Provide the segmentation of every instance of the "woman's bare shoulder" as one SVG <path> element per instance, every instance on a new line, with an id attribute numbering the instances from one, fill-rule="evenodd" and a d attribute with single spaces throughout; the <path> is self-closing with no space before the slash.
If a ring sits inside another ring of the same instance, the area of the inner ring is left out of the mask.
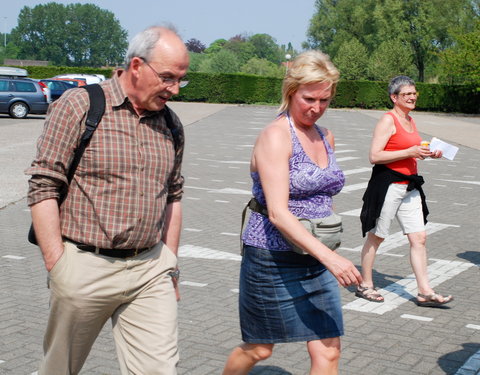
<path id="1" fill-rule="evenodd" d="M 379 122 L 380 123 L 387 125 L 394 125 L 394 118 L 388 112 L 386 113 L 385 113 L 380 117 Z"/>
<path id="2" fill-rule="evenodd" d="M 285 117 L 279 116 L 265 127 L 260 134 L 259 138 L 267 137 L 272 138 L 278 139 L 277 138 L 283 139 L 286 137 L 290 138 L 289 131 L 288 122 Z"/>

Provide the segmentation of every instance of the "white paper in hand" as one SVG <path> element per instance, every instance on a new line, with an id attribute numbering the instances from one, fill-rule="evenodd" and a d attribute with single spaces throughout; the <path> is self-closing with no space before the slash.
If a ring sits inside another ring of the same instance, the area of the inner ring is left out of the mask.
<path id="1" fill-rule="evenodd" d="M 447 143 L 435 137 L 434 136 L 430 142 L 430 151 L 442 150 L 443 156 L 444 157 L 449 160 L 453 160 L 455 156 L 459 149 L 457 147 Z"/>

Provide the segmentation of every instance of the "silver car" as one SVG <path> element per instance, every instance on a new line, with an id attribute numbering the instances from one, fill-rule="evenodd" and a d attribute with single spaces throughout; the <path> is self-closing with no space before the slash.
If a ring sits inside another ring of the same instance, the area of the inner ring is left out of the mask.
<path id="1" fill-rule="evenodd" d="M 12 78 L 0 77 L 0 113 L 8 113 L 11 117 L 19 119 L 27 117 L 28 114 L 44 114 L 47 112 L 49 104 L 49 99 L 46 92 L 42 89 L 38 82 L 36 82 L 27 78 Z"/>

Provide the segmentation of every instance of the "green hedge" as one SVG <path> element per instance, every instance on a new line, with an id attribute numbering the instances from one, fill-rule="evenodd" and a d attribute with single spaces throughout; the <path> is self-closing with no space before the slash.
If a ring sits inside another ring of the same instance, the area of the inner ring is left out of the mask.
<path id="1" fill-rule="evenodd" d="M 383 82 L 359 81 L 353 81 L 341 80 L 337 86 L 337 92 L 331 106 L 335 107 L 360 108 L 367 108 L 374 109 L 390 107 L 390 101 L 387 92 L 387 88 L 388 84 Z"/>
<path id="2" fill-rule="evenodd" d="M 280 104 L 282 79 L 239 74 L 222 74 L 188 73 L 190 84 L 182 90 L 175 100 L 184 101 L 226 103 L 261 103 Z M 417 110 L 443 112 L 480 113 L 480 90 L 474 86 L 456 86 L 435 84 L 417 83 L 417 88 L 420 93 L 417 103 Z M 340 108 L 351 108 L 380 109 L 391 108 L 392 104 L 387 93 L 388 82 L 360 81 L 341 80 L 337 87 L 337 93 L 330 106 Z"/>
<path id="3" fill-rule="evenodd" d="M 250 104 L 257 103 L 280 104 L 282 79 L 242 74 L 212 74 L 191 72 L 187 75 L 190 82 L 188 86 L 182 89 L 179 95 L 175 99 L 180 101 L 195 102 L 228 103 L 243 103 Z M 425 111 L 471 113 L 480 113 L 480 89 L 474 86 L 446 85 L 435 84 L 417 83 L 417 89 L 420 93 L 417 103 L 417 109 Z M 392 107 L 387 92 L 388 82 L 356 81 L 341 80 L 338 85 L 336 95 L 330 106 L 340 108 L 352 108 L 383 109 Z M 48 66 L 44 67 L 29 67 L 22 67 L 27 70 L 32 78 L 46 78 L 61 74 L 73 73 L 94 74 L 104 74 L 108 79 L 112 74 L 114 69 L 61 67 Z"/>
<path id="4" fill-rule="evenodd" d="M 250 104 L 255 103 L 279 103 L 281 99 L 281 86 L 282 82 L 280 79 L 274 78 L 241 74 L 218 74 L 196 73 L 188 73 L 189 85 L 181 90 L 179 95 L 174 99 L 182 101 L 204 102 L 227 103 L 246 103 Z"/>

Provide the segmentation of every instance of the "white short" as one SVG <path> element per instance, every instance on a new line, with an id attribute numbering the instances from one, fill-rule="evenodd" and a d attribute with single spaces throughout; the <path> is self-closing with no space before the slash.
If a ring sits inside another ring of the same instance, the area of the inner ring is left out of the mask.
<path id="1" fill-rule="evenodd" d="M 392 221 L 395 216 L 402 229 L 404 234 L 423 232 L 425 229 L 421 199 L 419 191 L 415 189 L 411 191 L 407 191 L 408 184 L 399 184 L 393 183 L 389 186 L 381 212 L 380 216 L 377 220 L 376 225 L 370 232 L 381 238 L 386 238 L 389 233 L 389 229 Z"/>

